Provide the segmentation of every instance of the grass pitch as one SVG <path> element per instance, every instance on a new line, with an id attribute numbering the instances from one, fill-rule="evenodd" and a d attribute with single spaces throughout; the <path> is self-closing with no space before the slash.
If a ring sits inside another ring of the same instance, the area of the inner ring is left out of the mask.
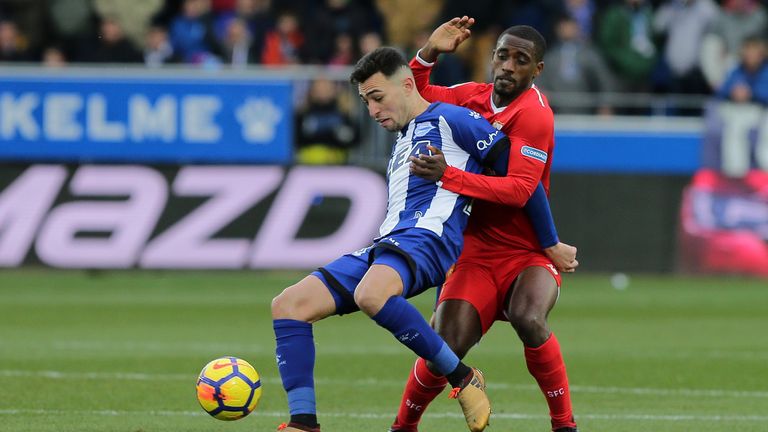
<path id="1" fill-rule="evenodd" d="M 302 274 L 234 272 L 68 272 L 40 269 L 0 270 L 0 431 L 271 431 L 287 417 L 287 407 L 274 360 L 274 345 L 268 306 L 272 297 Z M 764 280 L 633 276 L 627 289 L 613 290 L 606 275 L 567 275 L 564 290 L 550 320 L 562 346 L 569 371 L 573 402 L 581 431 L 768 431 L 768 283 Z M 393 418 L 413 355 L 361 314 L 332 318 L 316 325 L 318 410 L 323 431 L 385 431 Z M 546 403 L 525 368 L 520 343 L 507 323 L 498 323 L 466 359 L 486 372 L 494 410 L 489 431 L 549 431 Z M 208 360 L 225 355 L 239 356 L 251 362 L 261 374 L 265 392 L 255 414 L 230 424 L 210 418 L 197 404 L 194 388 L 197 373 Z M 459 408 L 443 394 L 430 408 L 423 422 L 421 431 L 466 431 Z M 435 291 L 430 291 L 413 301 L 427 315 L 430 310 Z"/>

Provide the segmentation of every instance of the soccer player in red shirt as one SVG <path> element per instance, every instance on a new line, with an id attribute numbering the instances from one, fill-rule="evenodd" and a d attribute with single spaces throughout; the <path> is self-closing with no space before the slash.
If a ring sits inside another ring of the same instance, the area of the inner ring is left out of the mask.
<path id="1" fill-rule="evenodd" d="M 554 148 L 554 118 L 547 99 L 532 82 L 543 70 L 544 39 L 534 28 L 517 25 L 504 31 L 498 39 L 492 58 L 493 83 L 466 83 L 448 87 L 429 85 L 430 70 L 440 53 L 453 52 L 469 35 L 474 19 L 466 17 L 452 19 L 438 27 L 410 64 L 420 93 L 429 101 L 442 101 L 467 107 L 479 113 L 510 138 L 510 156 L 508 173 L 504 178 L 467 173 L 447 165 L 439 151 L 412 159 L 411 170 L 417 175 L 440 182 L 443 189 L 475 198 L 473 212 L 465 232 L 465 245 L 452 273 L 442 288 L 434 318 L 434 327 L 460 359 L 478 342 L 496 320 L 509 320 L 523 343 L 528 370 L 536 380 L 549 405 L 552 429 L 558 432 L 577 432 L 572 412 L 567 376 L 558 341 L 549 328 L 546 320 L 558 297 L 562 277 L 547 255 L 554 251 L 542 251 L 529 219 L 522 208 L 540 181 L 548 192 L 552 152 Z M 421 357 L 412 369 L 392 431 L 415 431 L 426 406 L 445 388 L 446 379 L 432 372 Z M 564 271 L 572 271 L 578 263 L 575 259 Z M 571 247 L 560 243 L 554 248 Z"/>

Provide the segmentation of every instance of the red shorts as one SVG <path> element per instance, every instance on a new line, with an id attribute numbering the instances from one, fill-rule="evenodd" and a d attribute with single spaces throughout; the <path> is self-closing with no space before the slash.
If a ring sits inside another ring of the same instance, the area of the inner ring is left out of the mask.
<path id="1" fill-rule="evenodd" d="M 476 255 L 462 255 L 457 262 L 453 270 L 442 287 L 438 300 L 438 304 L 449 299 L 456 299 L 466 301 L 473 305 L 480 315 L 483 334 L 487 332 L 495 320 L 508 321 L 504 312 L 504 301 L 515 280 L 523 270 L 529 267 L 539 266 L 547 269 L 555 279 L 559 288 L 561 284 L 561 276 L 554 266 L 551 260 L 541 253 L 526 251 L 508 252 L 498 258 L 487 259 L 487 255 L 481 259 Z"/>

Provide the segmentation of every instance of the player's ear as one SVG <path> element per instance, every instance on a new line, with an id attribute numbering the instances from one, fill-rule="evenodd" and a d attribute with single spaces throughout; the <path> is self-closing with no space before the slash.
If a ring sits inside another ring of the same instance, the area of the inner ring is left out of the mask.
<path id="1" fill-rule="evenodd" d="M 544 69 L 544 63 L 543 61 L 539 61 L 536 66 L 536 68 L 534 72 L 534 77 L 538 77 L 542 72 Z"/>
<path id="2" fill-rule="evenodd" d="M 405 89 L 406 94 L 409 94 L 415 91 L 416 89 L 415 81 L 413 76 L 408 75 L 403 78 L 402 84 L 404 91 Z"/>

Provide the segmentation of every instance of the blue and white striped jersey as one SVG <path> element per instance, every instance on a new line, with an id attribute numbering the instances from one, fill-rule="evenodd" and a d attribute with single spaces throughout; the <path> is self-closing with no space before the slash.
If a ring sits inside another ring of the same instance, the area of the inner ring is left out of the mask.
<path id="1" fill-rule="evenodd" d="M 448 165 L 473 173 L 481 173 L 483 162 L 499 140 L 505 137 L 503 133 L 493 127 L 479 114 L 466 108 L 437 102 L 430 105 L 428 109 L 414 119 L 398 133 L 387 172 L 388 186 L 388 205 L 386 218 L 380 228 L 380 238 L 400 230 L 413 227 L 426 229 L 453 243 L 462 245 L 462 234 L 470 214 L 471 200 L 441 188 L 437 184 L 410 174 L 408 157 L 428 152 L 427 145 L 431 145 L 442 150 Z"/>

